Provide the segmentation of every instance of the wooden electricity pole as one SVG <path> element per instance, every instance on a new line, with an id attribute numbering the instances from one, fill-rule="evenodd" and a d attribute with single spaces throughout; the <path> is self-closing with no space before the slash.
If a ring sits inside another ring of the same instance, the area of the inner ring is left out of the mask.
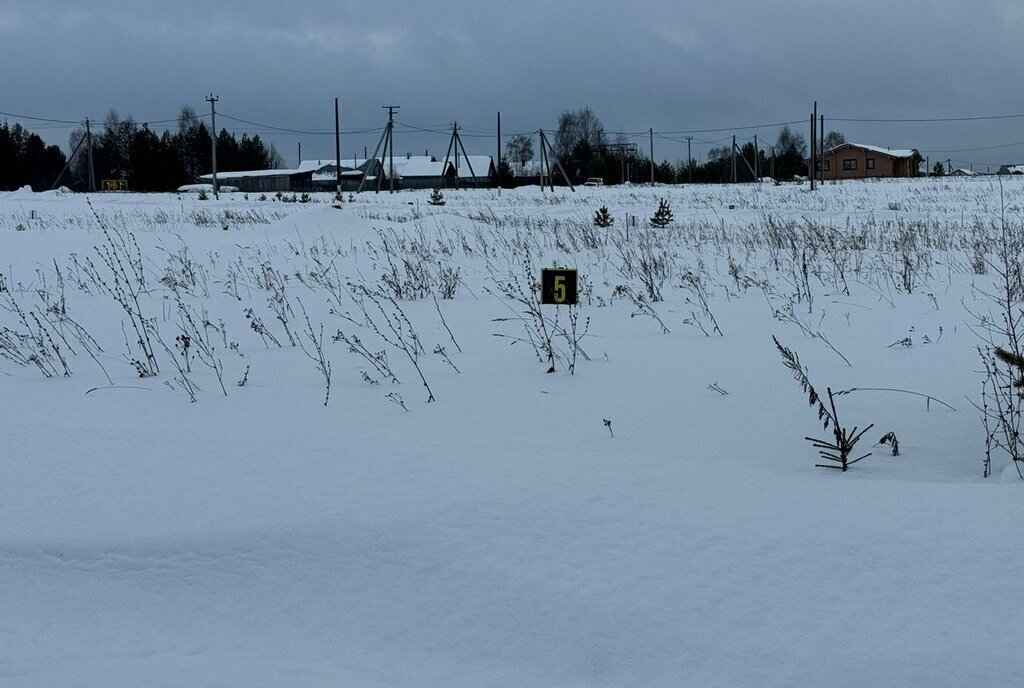
<path id="1" fill-rule="evenodd" d="M 545 187 L 545 163 L 544 134 L 542 129 L 538 131 L 538 144 L 540 172 L 539 177 L 540 187 L 543 194 Z"/>
<path id="2" fill-rule="evenodd" d="M 810 153 L 808 169 L 810 180 L 810 190 L 814 192 L 817 173 L 816 167 L 817 159 L 816 131 L 817 115 L 817 108 L 816 101 L 814 101 L 813 109 L 810 120 Z"/>
<path id="3" fill-rule="evenodd" d="M 336 97 L 334 102 L 335 118 L 336 168 L 336 192 L 340 195 L 342 191 L 340 163 L 341 158 L 340 149 L 340 125 L 339 98 Z"/>
<path id="4" fill-rule="evenodd" d="M 89 118 L 85 118 L 87 146 L 88 174 L 88 188 L 89 192 L 96 192 L 93 159 L 93 145 L 90 122 Z"/>
<path id="5" fill-rule="evenodd" d="M 649 128 L 650 154 L 650 183 L 653 188 L 655 181 L 655 177 L 653 137 L 653 128 Z"/>
<path id="6" fill-rule="evenodd" d="M 215 198 L 219 199 L 219 188 L 217 176 L 217 144 L 216 122 L 215 117 L 216 115 L 215 106 L 220 98 L 211 94 L 206 99 L 211 104 L 211 133 L 212 163 L 212 176 L 213 190 Z"/>
<path id="7" fill-rule="evenodd" d="M 731 159 L 731 183 L 735 184 L 737 181 L 737 176 L 736 155 L 735 157 L 736 149 L 736 139 L 735 135 L 732 136 Z"/>
<path id="8" fill-rule="evenodd" d="M 459 185 L 459 154 L 460 148 L 465 159 L 475 186 L 479 185 L 470 160 L 460 136 L 458 132 L 459 128 L 457 122 L 453 122 L 453 130 L 448 149 L 444 161 L 442 172 L 454 150 L 455 159 L 456 189 Z"/>
<path id="9" fill-rule="evenodd" d="M 819 142 L 821 161 L 820 183 L 823 187 L 825 180 L 824 157 L 825 153 L 824 146 L 825 137 L 824 118 L 823 113 L 820 117 L 820 125 L 818 129 Z M 833 172 L 835 176 L 835 171 L 833 171 Z"/>
<path id="10" fill-rule="evenodd" d="M 374 151 L 372 158 L 367 156 L 367 150 L 364 146 L 364 163 L 365 169 L 356 193 L 362 192 L 367 176 L 371 170 L 371 159 L 375 162 L 380 151 L 382 156 L 390 151 L 390 171 L 389 178 L 390 192 L 394 193 L 393 140 L 392 136 L 393 124 L 393 112 L 401 106 L 382 106 L 382 109 L 389 109 L 388 121 Z M 383 172 L 383 164 L 381 164 L 381 170 L 375 174 L 376 178 L 376 185 L 375 194 L 380 192 L 380 172 Z M 380 150 L 383 144 L 383 151 Z"/>
<path id="11" fill-rule="evenodd" d="M 689 178 L 689 183 L 693 183 L 693 161 L 691 153 L 691 142 L 694 136 L 686 136 L 687 142 L 687 146 L 688 154 L 687 158 L 688 162 Z"/>
<path id="12" fill-rule="evenodd" d="M 390 106 L 382 106 L 382 109 L 388 109 L 388 122 L 386 130 L 387 138 L 387 147 L 389 154 L 389 193 L 394 193 L 394 175 L 393 136 L 393 112 L 401 107 L 399 106 Z"/>
<path id="13" fill-rule="evenodd" d="M 501 145 L 501 119 L 500 110 L 497 113 L 497 147 L 496 170 L 496 174 L 498 194 L 499 198 L 501 195 L 501 188 L 502 184 L 501 173 L 502 152 Z"/>
<path id="14" fill-rule="evenodd" d="M 76 145 L 68 157 L 66 163 L 50 188 L 52 190 L 57 188 L 62 178 L 74 161 L 79 150 L 86 141 L 86 137 L 81 137 Z"/>
<path id="15" fill-rule="evenodd" d="M 755 133 L 754 138 L 754 179 L 755 183 L 759 181 L 760 175 L 759 154 L 759 150 L 757 136 Z"/>
<path id="16" fill-rule="evenodd" d="M 575 187 L 557 157 L 552 155 L 551 147 L 547 140 L 543 129 L 538 131 L 540 141 L 541 165 L 541 183 L 543 191 L 545 175 L 545 168 L 547 168 L 547 177 L 548 183 L 552 192 L 554 191 L 553 180 L 553 175 L 551 172 L 551 158 L 554 157 L 554 165 L 561 174 L 572 191 L 575 192 Z"/>

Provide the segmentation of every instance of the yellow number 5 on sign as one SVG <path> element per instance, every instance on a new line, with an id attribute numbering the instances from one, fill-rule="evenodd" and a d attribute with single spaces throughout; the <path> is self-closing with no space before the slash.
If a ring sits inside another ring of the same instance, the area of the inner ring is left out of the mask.
<path id="1" fill-rule="evenodd" d="M 578 301 L 578 275 L 576 269 L 562 268 L 544 268 L 541 275 L 541 303 L 557 305 L 576 305 Z"/>

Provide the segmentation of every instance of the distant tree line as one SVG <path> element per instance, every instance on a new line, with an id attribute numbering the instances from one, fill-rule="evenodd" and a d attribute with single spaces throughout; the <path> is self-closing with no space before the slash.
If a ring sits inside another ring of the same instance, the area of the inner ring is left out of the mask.
<path id="1" fill-rule="evenodd" d="M 101 126 L 93 128 L 93 168 L 97 186 L 105 179 L 123 179 L 134 191 L 170 191 L 212 170 L 210 132 L 191 107 L 182 106 L 174 129 L 158 131 L 111 111 Z M 575 184 L 597 176 L 607 184 L 650 181 L 650 162 L 642 148 L 622 135 L 611 141 L 601 121 L 589 106 L 561 113 L 557 131 L 549 139 L 555 155 Z M 0 123 L 0 190 L 12 190 L 28 184 L 37 191 L 51 188 L 68 160 L 58 146 L 47 146 L 40 137 L 18 124 L 10 125 Z M 751 182 L 755 170 L 762 179 L 772 174 L 772 148 L 774 152 L 774 179 L 784 180 L 807 174 L 808 147 L 803 135 L 783 126 L 773 144 L 764 140 L 756 150 L 752 141 L 744 141 L 735 151 L 736 181 Z M 732 180 L 733 151 L 730 143 L 709 149 L 704 160 L 661 161 L 653 166 L 656 183 L 724 183 Z M 217 136 L 218 171 L 271 169 L 283 167 L 283 160 L 272 144 L 265 144 L 258 135 L 242 134 L 240 138 L 223 128 Z M 497 168 L 501 182 L 512 185 L 514 177 L 536 177 L 538 154 L 532 136 L 516 135 L 509 140 Z M 88 189 L 89 162 L 82 139 L 87 135 L 83 127 L 71 133 L 69 151 L 79 150 L 59 183 L 79 191 Z M 846 142 L 841 132 L 828 132 L 822 144 L 825 150 Z M 560 175 L 555 174 L 555 183 L 562 183 Z"/>
<path id="2" fill-rule="evenodd" d="M 29 184 L 36 190 L 49 188 L 66 163 L 66 157 L 57 145 L 47 146 L 40 136 L 27 130 L 19 124 L 10 125 L 6 122 L 0 124 L 0 190 L 13 190 Z"/>
<path id="3" fill-rule="evenodd" d="M 650 158 L 644 154 L 642 145 L 635 145 L 624 135 L 610 141 L 600 120 L 590 107 L 563 112 L 559 118 L 558 129 L 551 141 L 555 154 L 574 183 L 580 183 L 591 177 L 599 177 L 607 184 L 618 184 L 628 180 L 642 183 L 650 180 Z M 802 135 L 784 125 L 774 142 L 761 141 L 756 151 L 752 140 L 736 146 L 736 180 L 742 182 L 752 181 L 755 171 L 764 179 L 772 174 L 772 148 L 774 148 L 774 179 L 785 180 L 807 174 L 808 145 Z M 709 150 L 704 160 L 681 160 L 674 164 L 665 159 L 654 165 L 655 182 L 662 183 L 722 183 L 732 180 L 732 145 L 728 143 Z M 511 183 L 511 176 L 535 176 L 538 171 L 527 166 L 538 159 L 532 137 L 517 134 L 507 143 L 501 166 L 503 181 Z M 826 150 L 845 142 L 843 134 L 832 131 L 826 136 L 823 145 Z M 555 183 L 561 183 L 560 175 L 555 172 Z"/>
<path id="4" fill-rule="evenodd" d="M 178 117 L 176 130 L 155 131 L 146 124 L 140 124 L 130 117 L 121 118 L 116 111 L 110 111 L 101 127 L 93 127 L 93 166 L 97 189 L 103 179 L 126 180 L 129 189 L 137 191 L 171 191 L 212 170 L 212 154 L 209 130 L 190 106 L 183 106 Z M 40 137 L 18 124 L 11 126 L 5 122 L 0 127 L 0 190 L 12 190 L 28 184 L 37 191 L 51 188 L 67 162 L 67 156 L 56 145 L 46 146 Z M 223 128 L 217 138 L 218 171 L 271 169 L 283 167 L 283 160 L 272 144 L 265 144 L 258 135 L 237 137 Z M 68 151 L 80 150 L 59 182 L 63 185 L 79 191 L 88 189 L 89 162 L 85 143 L 86 131 L 83 127 L 71 133 Z"/>

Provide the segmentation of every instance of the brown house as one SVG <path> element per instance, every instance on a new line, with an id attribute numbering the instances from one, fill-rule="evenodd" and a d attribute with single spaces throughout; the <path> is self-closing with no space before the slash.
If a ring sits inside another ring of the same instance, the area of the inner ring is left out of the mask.
<path id="1" fill-rule="evenodd" d="M 845 143 L 825 151 L 816 166 L 819 173 L 823 173 L 825 179 L 843 179 L 913 177 L 918 176 L 919 167 L 923 159 L 916 149 L 889 149 L 861 144 Z"/>

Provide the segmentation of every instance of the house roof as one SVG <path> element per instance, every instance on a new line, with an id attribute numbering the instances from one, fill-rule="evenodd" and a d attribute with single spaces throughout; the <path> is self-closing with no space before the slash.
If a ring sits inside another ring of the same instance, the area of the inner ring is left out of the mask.
<path id="1" fill-rule="evenodd" d="M 440 177 L 455 174 L 454 155 L 448 158 L 447 169 L 443 160 L 438 160 L 432 156 L 397 156 L 393 161 L 396 178 Z M 460 155 L 458 174 L 459 178 L 484 177 L 488 175 L 493 164 L 492 156 L 479 155 L 469 156 Z M 329 160 L 306 160 L 301 162 L 296 172 L 313 172 L 316 180 L 328 180 L 336 177 L 333 170 L 337 160 Z M 341 158 L 341 177 L 360 176 L 368 161 L 364 158 Z M 391 163 L 390 158 L 378 157 L 374 159 L 380 164 L 386 175 Z M 470 174 L 470 164 L 473 170 Z"/>
<path id="2" fill-rule="evenodd" d="M 468 178 L 473 176 L 480 177 L 488 176 L 490 169 L 493 164 L 493 159 L 491 156 L 479 155 L 471 155 L 469 156 L 459 155 L 459 166 L 457 172 L 458 178 Z M 454 165 L 455 158 L 452 155 L 448 160 Z M 472 174 L 470 171 L 470 166 L 472 166 Z"/>
<path id="3" fill-rule="evenodd" d="M 217 175 L 218 179 L 237 178 L 247 177 L 248 178 L 263 177 L 286 176 L 292 176 L 309 172 L 308 170 L 282 169 L 273 169 L 269 170 L 237 171 L 218 171 Z M 212 180 L 212 172 L 198 177 L 202 180 Z"/>
<path id="4" fill-rule="evenodd" d="M 454 171 L 452 163 L 437 162 L 426 160 L 405 160 L 401 166 L 400 166 L 397 160 L 395 164 L 396 170 L 396 175 L 401 178 L 424 177 L 438 177 L 445 176 L 449 170 Z"/>
<path id="5" fill-rule="evenodd" d="M 328 172 L 314 172 L 312 175 L 312 180 L 315 181 L 325 182 L 334 181 L 337 177 L 333 170 Z M 340 177 L 345 178 L 359 178 L 365 173 L 361 170 L 355 169 L 345 169 L 343 168 L 340 173 Z M 372 175 L 367 179 L 373 178 Z"/>
<path id="6" fill-rule="evenodd" d="M 329 166 L 334 166 L 338 162 L 334 159 L 328 160 L 305 160 L 301 161 L 297 169 L 302 172 L 314 171 L 318 171 L 324 167 Z M 341 163 L 344 168 L 345 161 L 346 160 L 342 159 Z"/>
<path id="7" fill-rule="evenodd" d="M 916 149 L 892 149 L 872 145 L 847 142 L 842 144 L 838 145 L 824 151 L 825 155 L 846 147 L 852 147 L 896 158 L 910 158 L 916 155 L 921 155 Z"/>

